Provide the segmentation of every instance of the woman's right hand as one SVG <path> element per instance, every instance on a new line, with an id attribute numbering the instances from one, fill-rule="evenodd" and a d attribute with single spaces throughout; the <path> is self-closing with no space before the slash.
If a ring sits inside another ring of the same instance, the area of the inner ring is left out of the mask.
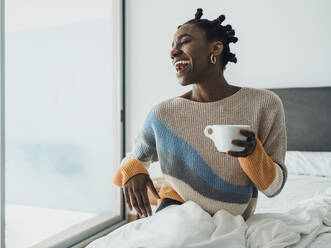
<path id="1" fill-rule="evenodd" d="M 147 187 L 148 187 L 156 198 L 160 199 L 160 197 L 151 179 L 148 175 L 144 174 L 137 174 L 131 178 L 124 184 L 123 188 L 125 199 L 130 209 L 131 210 L 132 210 L 132 206 L 134 207 L 139 215 L 140 216 L 151 216 L 152 212 L 147 192 Z"/>

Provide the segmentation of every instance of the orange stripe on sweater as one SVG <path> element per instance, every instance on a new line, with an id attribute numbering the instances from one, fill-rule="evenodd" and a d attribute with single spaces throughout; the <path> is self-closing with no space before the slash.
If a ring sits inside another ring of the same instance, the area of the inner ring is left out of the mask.
<path id="1" fill-rule="evenodd" d="M 276 175 L 276 170 L 275 165 L 272 159 L 268 155 L 265 151 L 260 140 L 255 136 L 257 143 L 256 147 L 253 153 L 246 157 L 238 157 L 240 165 L 243 170 L 251 180 L 259 189 L 264 190 L 268 188 L 274 180 Z"/>
<path id="2" fill-rule="evenodd" d="M 167 198 L 173 199 L 179 201 L 183 203 L 185 202 L 177 192 L 170 186 L 164 186 L 166 187 L 162 187 L 159 192 L 160 199 L 158 199 L 157 205 L 159 206 L 164 199 Z"/>
<path id="3" fill-rule="evenodd" d="M 118 186 L 121 187 L 132 177 L 138 174 L 144 173 L 143 174 L 149 175 L 149 173 L 147 169 L 144 166 L 138 159 L 132 158 L 125 162 L 116 172 L 113 179 L 113 183 Z"/>

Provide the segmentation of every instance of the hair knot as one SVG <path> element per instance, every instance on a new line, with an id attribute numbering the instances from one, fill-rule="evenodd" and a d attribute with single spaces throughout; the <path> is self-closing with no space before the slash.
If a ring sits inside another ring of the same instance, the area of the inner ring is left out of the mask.
<path id="1" fill-rule="evenodd" d="M 221 25 L 224 20 L 225 20 L 225 16 L 224 15 L 220 15 L 217 19 L 218 23 Z"/>
<path id="2" fill-rule="evenodd" d="M 232 30 L 232 26 L 229 24 L 225 26 L 225 30 L 227 31 L 231 31 Z"/>
<path id="3" fill-rule="evenodd" d="M 235 55 L 236 54 L 234 54 L 230 52 L 227 54 L 227 58 L 229 62 L 230 61 L 234 63 L 237 63 L 237 59 Z"/>
<path id="4" fill-rule="evenodd" d="M 227 31 L 227 34 L 230 36 L 234 36 L 235 35 L 235 31 L 233 29 L 229 31 Z"/>
<path id="5" fill-rule="evenodd" d="M 237 37 L 232 37 L 234 36 L 228 38 L 229 43 L 230 42 L 235 43 L 239 40 L 238 39 Z"/>
<path id="6" fill-rule="evenodd" d="M 200 19 L 203 13 L 203 12 L 202 8 L 198 8 L 196 14 L 195 13 L 195 18 L 196 20 Z"/>

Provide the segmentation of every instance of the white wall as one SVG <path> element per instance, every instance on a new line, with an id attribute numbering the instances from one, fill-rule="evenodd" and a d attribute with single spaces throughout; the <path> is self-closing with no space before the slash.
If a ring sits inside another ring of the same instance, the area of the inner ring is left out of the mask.
<path id="1" fill-rule="evenodd" d="M 170 47 L 177 26 L 193 18 L 197 8 L 203 8 L 204 14 L 201 18 L 214 19 L 223 13 L 226 17 L 224 24 L 231 24 L 238 38 L 238 42 L 230 45 L 231 51 L 236 54 L 238 60 L 237 64 L 229 63 L 224 74 L 229 83 L 234 85 L 261 88 L 331 86 L 331 75 L 329 61 L 331 57 L 331 18 L 329 14 L 331 7 L 331 1 L 325 0 L 294 0 L 290 1 L 282 0 L 275 1 L 257 0 L 250 1 L 244 0 L 229 1 L 221 0 L 184 0 L 180 1 L 174 0 L 163 1 L 149 0 L 126 0 L 126 107 L 127 111 L 126 116 L 126 146 L 127 152 L 133 148 L 132 143 L 142 125 L 148 111 L 156 103 L 181 94 L 190 90 L 191 86 L 184 87 L 179 84 L 170 60 Z"/>

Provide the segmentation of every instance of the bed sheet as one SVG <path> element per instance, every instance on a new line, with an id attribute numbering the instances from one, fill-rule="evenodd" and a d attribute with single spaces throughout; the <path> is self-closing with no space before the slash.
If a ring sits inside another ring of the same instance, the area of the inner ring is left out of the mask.
<path id="1" fill-rule="evenodd" d="M 267 197 L 261 192 L 259 192 L 256 210 L 255 209 L 255 213 L 263 213 L 268 212 L 283 213 L 297 206 L 298 202 L 303 200 L 310 199 L 317 195 L 323 194 L 326 190 L 331 188 L 331 178 L 327 177 L 313 176 L 300 175 L 288 174 L 288 178 L 281 192 L 277 195 L 271 198 Z"/>
<path id="2" fill-rule="evenodd" d="M 331 239 L 331 187 L 321 194 L 317 194 L 312 198 L 300 201 L 294 208 L 284 213 L 259 213 L 252 216 L 245 222 L 241 215 L 234 216 L 224 210 L 219 210 L 215 215 L 211 216 L 193 201 L 188 201 L 181 205 L 172 205 L 159 212 L 152 216 L 132 222 L 117 229 L 104 237 L 96 240 L 87 246 L 89 248 L 108 248 L 112 247 L 135 248 L 139 247 L 152 248 L 213 248 L 217 247 L 242 248 L 257 248 L 266 247 L 283 248 L 287 247 L 300 248 L 313 248 L 330 247 Z"/>
<path id="3" fill-rule="evenodd" d="M 331 178 L 325 177 L 289 174 L 288 179 L 283 189 L 277 196 L 269 198 L 259 191 L 257 207 L 254 215 L 245 222 L 241 216 L 234 216 L 224 210 L 219 211 L 212 217 L 191 200 L 181 205 L 173 205 L 149 217 L 132 222 L 89 244 L 87 248 L 106 248 L 113 247 L 134 248 L 138 247 L 155 248 L 191 248 L 234 247 L 247 248 L 272 247 L 283 248 L 287 247 L 304 248 L 308 247 L 312 248 L 331 247 Z"/>

